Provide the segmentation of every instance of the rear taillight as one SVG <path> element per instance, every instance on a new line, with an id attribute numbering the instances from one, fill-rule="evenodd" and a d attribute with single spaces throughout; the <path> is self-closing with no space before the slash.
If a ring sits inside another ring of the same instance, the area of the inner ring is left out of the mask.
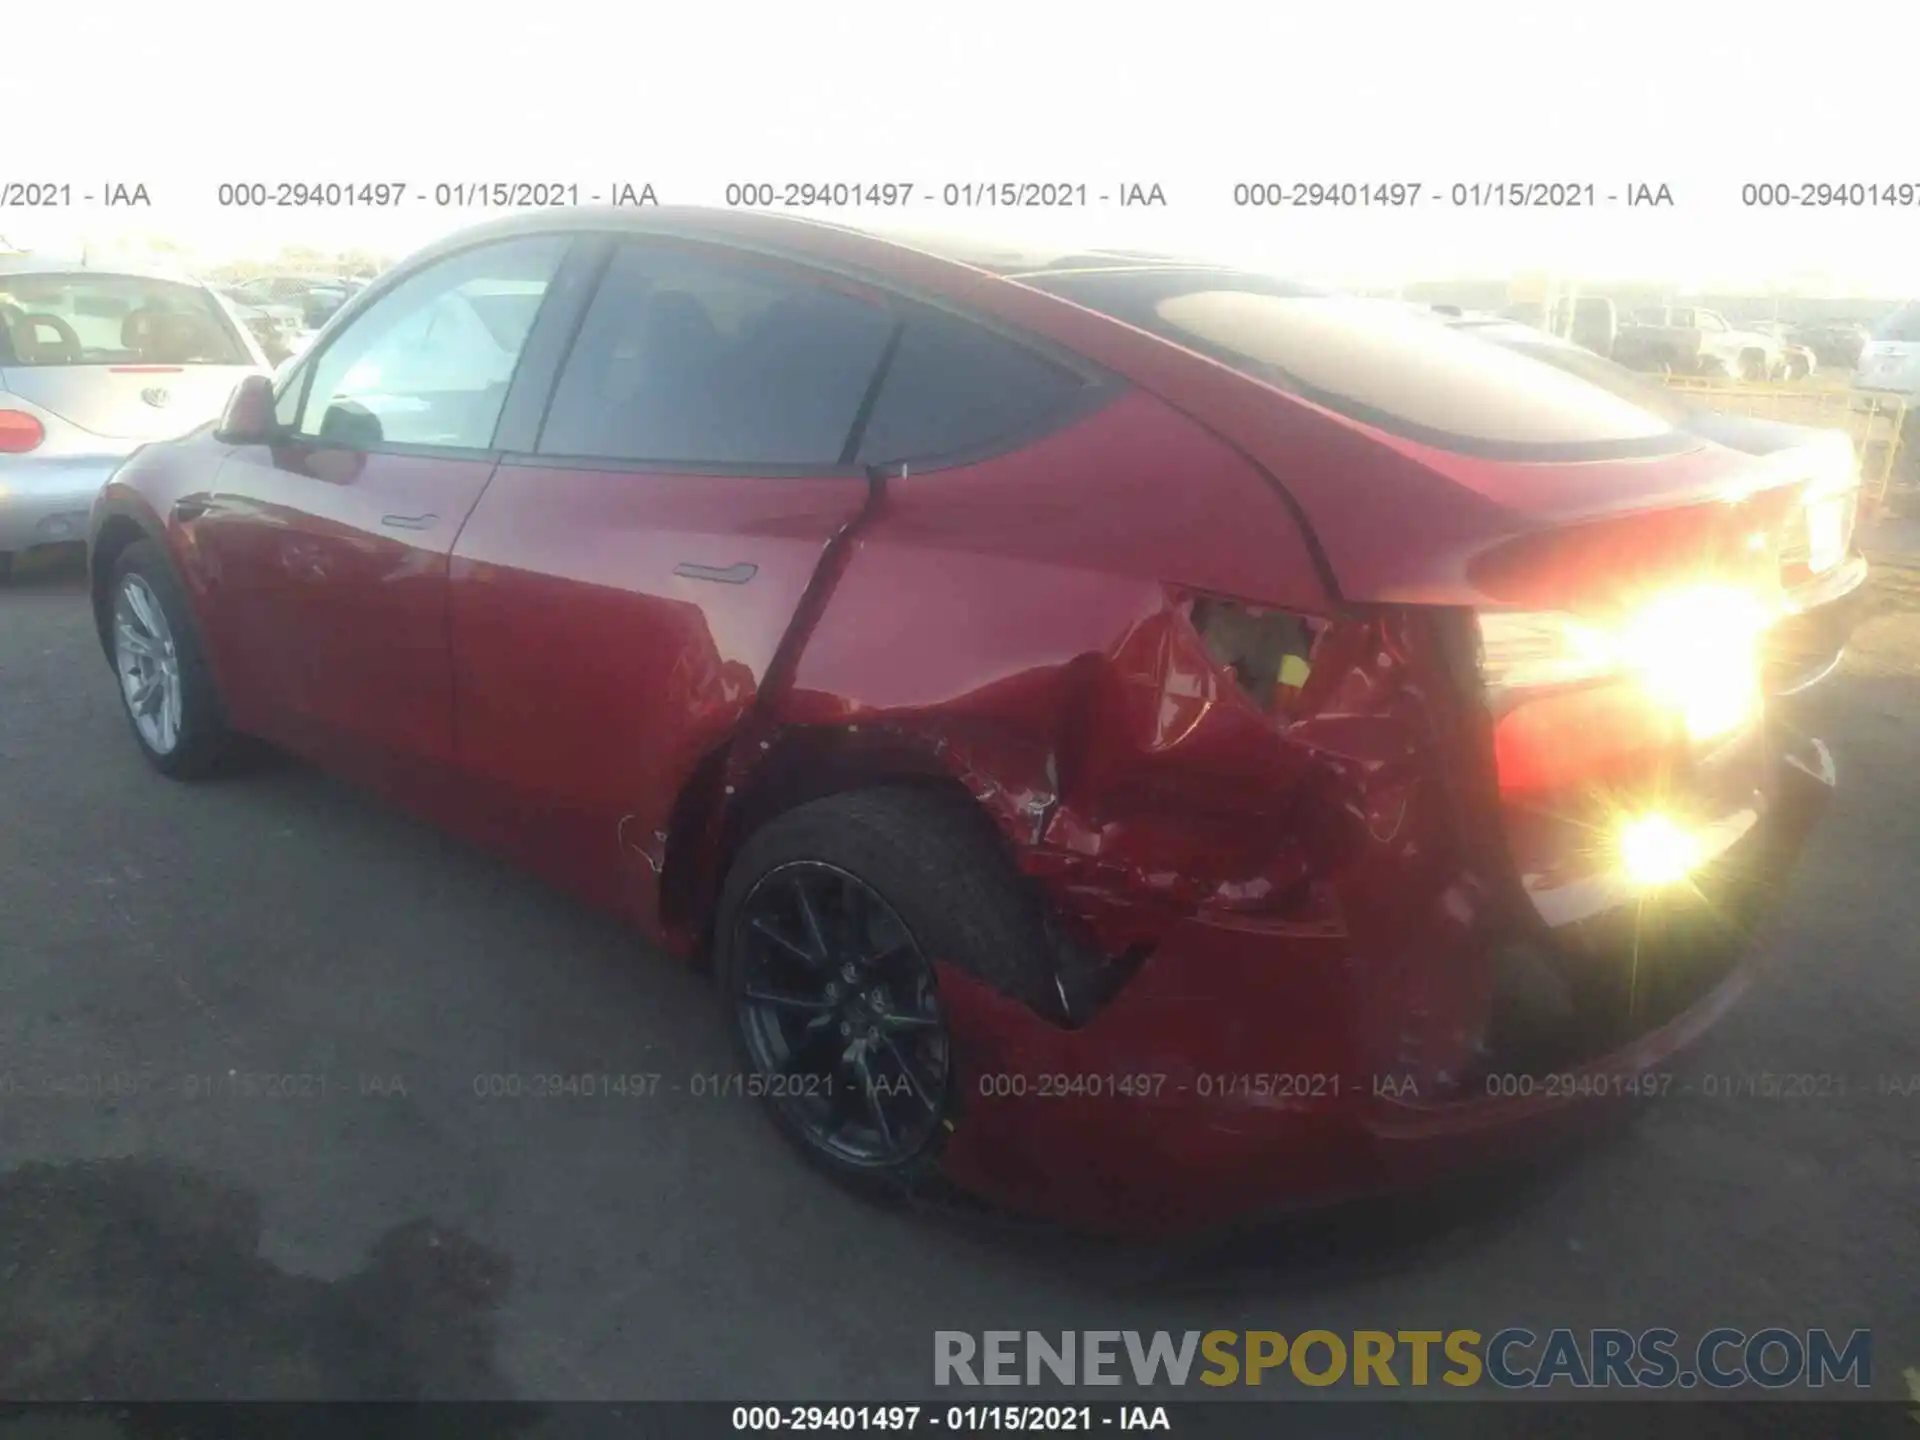
<path id="1" fill-rule="evenodd" d="M 25 454 L 41 446 L 45 438 L 45 427 L 35 415 L 20 411 L 0 409 L 0 454 Z"/>
<path id="2" fill-rule="evenodd" d="M 1850 456 L 1850 463 L 1831 478 L 1810 486 L 1804 513 L 1808 568 L 1815 574 L 1823 574 L 1839 566 L 1851 550 L 1861 494 L 1862 478 L 1858 460 Z"/>
<path id="3" fill-rule="evenodd" d="M 1617 668 L 1613 649 L 1601 627 L 1561 612 L 1518 612 L 1492 611 L 1478 615 L 1481 675 L 1491 697 L 1498 699 L 1512 693 L 1554 687 L 1605 677 Z"/>
<path id="4" fill-rule="evenodd" d="M 1496 710 L 1509 711 L 1527 696 L 1609 681 L 1630 682 L 1652 718 L 1678 719 L 1691 739 L 1707 740 L 1734 730 L 1758 714 L 1761 639 L 1779 614 L 1769 601 L 1736 586 L 1705 584 L 1654 593 L 1617 618 L 1602 623 L 1559 612 L 1484 612 L 1479 618 L 1481 676 Z"/>

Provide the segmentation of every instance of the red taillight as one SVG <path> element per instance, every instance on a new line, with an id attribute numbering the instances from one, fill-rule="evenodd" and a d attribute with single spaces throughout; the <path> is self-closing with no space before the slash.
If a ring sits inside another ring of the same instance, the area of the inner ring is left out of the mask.
<path id="1" fill-rule="evenodd" d="M 1501 793 L 1511 796 L 1537 796 L 1629 781 L 1663 765 L 1685 744 L 1685 728 L 1679 718 L 1649 705 L 1635 687 L 1622 683 L 1603 683 L 1591 687 L 1522 699 L 1496 721 L 1494 736 L 1497 771 Z"/>
<path id="2" fill-rule="evenodd" d="M 22 454 L 34 450 L 45 440 L 45 429 L 37 417 L 24 412 L 0 409 L 0 454 Z"/>
<path id="3" fill-rule="evenodd" d="M 1502 790 L 1555 790 L 1611 778 L 1694 744 L 1708 744 L 1755 721 L 1760 715 L 1760 646 L 1778 613 L 1773 598 L 1737 587 L 1702 582 L 1651 592 L 1631 609 L 1603 623 L 1555 612 L 1491 612 L 1480 615 L 1480 674 L 1496 716 L 1495 747 Z"/>

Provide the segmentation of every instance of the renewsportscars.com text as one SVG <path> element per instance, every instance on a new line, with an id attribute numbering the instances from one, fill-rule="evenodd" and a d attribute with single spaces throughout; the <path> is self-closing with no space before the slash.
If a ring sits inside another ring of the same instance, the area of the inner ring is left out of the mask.
<path id="1" fill-rule="evenodd" d="M 1494 1385 L 1505 1389 L 1588 1388 L 1870 1388 L 1872 1332 L 1857 1329 L 1842 1336 L 1823 1330 L 1713 1328 L 1689 1343 L 1671 1329 L 1555 1329 L 1542 1333 L 1514 1326 L 1487 1334 L 1474 1330 L 1253 1331 L 934 1332 L 934 1382 L 941 1386 L 1254 1386 L 1277 1384 L 1401 1387 Z"/>

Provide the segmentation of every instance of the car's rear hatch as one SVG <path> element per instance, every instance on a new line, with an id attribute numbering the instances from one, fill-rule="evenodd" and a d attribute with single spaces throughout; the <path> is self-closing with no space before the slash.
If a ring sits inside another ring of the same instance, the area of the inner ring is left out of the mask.
<path id="1" fill-rule="evenodd" d="M 142 442 L 170 438 L 218 416 L 239 379 L 255 370 L 252 366 L 187 365 L 129 365 L 46 368 L 0 367 L 0 391 L 18 397 L 92 435 L 110 440 Z"/>
<path id="2" fill-rule="evenodd" d="M 1582 584 L 1606 589 L 1629 573 L 1637 584 L 1647 564 L 1680 564 L 1687 546 L 1750 541 L 1755 505 L 1782 525 L 1804 476 L 1768 460 L 1737 454 L 1579 376 L 1418 316 L 1400 305 L 1329 296 L 1245 272 L 1166 267 L 1024 276 L 1023 282 L 1143 329 L 1217 364 L 1154 366 L 1145 354 L 1129 371 L 1262 464 L 1293 501 L 1325 556 L 1339 593 L 1354 602 L 1474 605 L 1500 601 L 1482 587 L 1496 574 L 1511 585 L 1511 547 L 1545 532 L 1603 523 L 1614 540 L 1606 574 L 1534 574 L 1530 584 L 1558 586 L 1569 604 Z M 1636 560 L 1625 537 L 1643 525 L 1653 549 Z"/>
<path id="3" fill-rule="evenodd" d="M 1765 631 L 1788 611 L 1781 563 L 1816 476 L 1805 450 L 1756 457 L 1722 447 L 1582 378 L 1385 305 L 1303 295 L 1257 277 L 1165 271 L 1145 283 L 1107 275 L 1030 280 L 1217 362 L 1214 368 L 1128 356 L 1130 373 L 1238 446 L 1277 480 L 1316 540 L 1339 593 L 1356 616 L 1418 614 L 1431 634 L 1453 636 L 1418 683 L 1427 705 L 1444 690 L 1457 717 L 1428 737 L 1436 776 L 1455 797 L 1457 862 L 1507 898 L 1511 958 L 1541 950 L 1550 961 L 1512 960 L 1550 991 L 1591 990 L 1572 1024 L 1523 1063 L 1560 1063 L 1593 1056 L 1674 1015 L 1718 981 L 1726 950 L 1684 941 L 1654 1004 L 1637 970 L 1646 913 L 1711 920 L 1704 901 L 1648 912 L 1645 896 L 1704 893 L 1703 876 L 1747 868 L 1779 779 L 1781 747 L 1764 713 L 1760 657 Z M 1470 1026 L 1430 1036 L 1430 1074 L 1460 1075 L 1486 1053 Z M 1457 977 L 1503 1003 L 1530 986 L 1505 973 Z M 1494 1048 L 1522 1064 L 1510 1034 Z"/>
<path id="4" fill-rule="evenodd" d="M 160 277 L 74 268 L 0 274 L 0 387 L 46 414 L 94 437 L 117 442 L 141 442 L 172 437 L 218 415 L 238 379 L 258 368 L 261 358 L 234 317 L 203 287 Z"/>

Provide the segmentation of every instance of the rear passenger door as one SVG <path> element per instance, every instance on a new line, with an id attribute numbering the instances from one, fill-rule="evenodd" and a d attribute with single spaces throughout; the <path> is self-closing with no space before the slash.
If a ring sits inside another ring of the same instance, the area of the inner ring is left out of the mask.
<path id="1" fill-rule="evenodd" d="M 663 240 L 607 240 L 597 283 L 579 311 L 544 316 L 529 351 L 556 345 L 557 379 L 543 415 L 509 416 L 499 466 L 452 552 L 450 607 L 458 761 L 497 801 L 493 839 L 570 888 L 609 901 L 627 900 L 636 874 L 644 919 L 658 901 L 652 882 L 675 797 L 697 762 L 727 739 L 753 702 L 830 539 L 860 514 L 869 493 L 854 447 L 898 324 L 877 297 L 837 280 L 763 258 Z"/>

